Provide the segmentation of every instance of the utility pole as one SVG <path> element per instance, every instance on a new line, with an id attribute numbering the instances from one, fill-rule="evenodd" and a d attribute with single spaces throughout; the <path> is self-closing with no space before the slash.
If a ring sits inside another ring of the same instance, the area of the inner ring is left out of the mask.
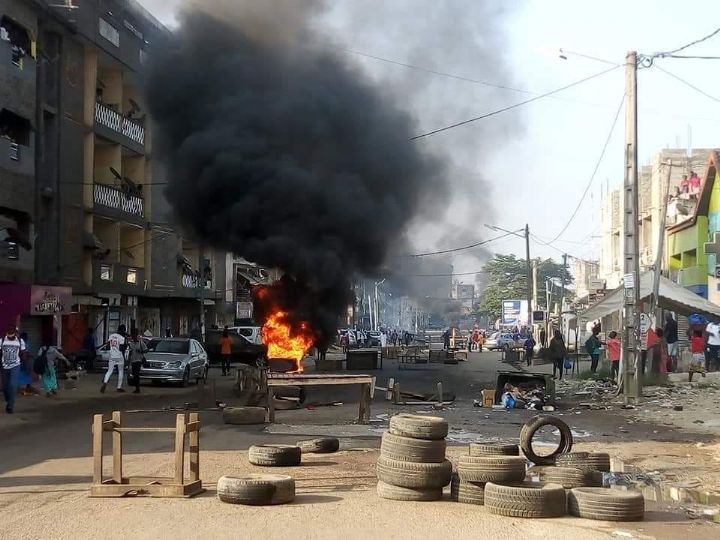
<path id="1" fill-rule="evenodd" d="M 205 294 L 205 277 L 204 254 L 204 247 L 201 241 L 198 244 L 198 259 L 199 274 L 198 278 L 200 311 L 199 314 L 199 328 L 200 338 L 203 343 L 205 340 L 205 308 L 204 304 Z"/>
<path id="2" fill-rule="evenodd" d="M 529 331 L 532 331 L 533 327 L 532 312 L 533 312 L 532 303 L 533 291 L 532 282 L 533 284 L 532 275 L 533 275 L 532 268 L 532 263 L 530 259 L 530 236 L 529 225 L 526 223 L 525 230 L 526 252 L 526 267 L 527 277 L 526 284 L 527 292 L 526 296 L 527 300 L 527 326 Z"/>
<path id="3" fill-rule="evenodd" d="M 560 304 L 559 313 L 561 320 L 562 318 L 563 308 L 564 304 L 565 286 L 566 281 L 567 277 L 567 261 L 568 255 L 564 253 L 562 257 L 563 259 L 563 264 L 561 286 Z"/>
<path id="4" fill-rule="evenodd" d="M 639 351 L 640 337 L 640 286 L 639 253 L 637 148 L 637 52 L 631 51 L 626 56 L 626 96 L 625 101 L 626 123 L 625 169 L 624 180 L 624 297 L 623 322 L 624 329 L 623 350 L 623 388 L 626 404 L 631 398 L 634 402 L 640 395 Z"/>
<path id="5" fill-rule="evenodd" d="M 660 219 L 660 223 L 657 249 L 655 261 L 652 303 L 650 313 L 654 315 L 659 303 L 659 285 L 664 257 L 665 232 L 669 192 L 672 169 L 672 160 L 668 159 L 666 163 L 667 170 L 666 181 L 664 192 L 664 197 L 660 205 L 661 212 Z"/>
<path id="6" fill-rule="evenodd" d="M 533 283 L 533 310 L 538 310 L 538 265 L 536 260 L 533 260 L 533 277 L 532 275 Z"/>

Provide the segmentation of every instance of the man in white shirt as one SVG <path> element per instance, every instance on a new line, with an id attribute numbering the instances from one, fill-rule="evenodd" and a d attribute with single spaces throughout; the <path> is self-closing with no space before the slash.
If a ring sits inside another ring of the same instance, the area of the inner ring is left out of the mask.
<path id="1" fill-rule="evenodd" d="M 2 361 L 1 359 L 2 370 L 3 390 L 6 403 L 6 412 L 12 415 L 18 390 L 18 384 L 21 367 L 22 353 L 26 351 L 26 347 L 25 342 L 18 337 L 17 330 L 13 324 L 8 329 L 5 336 L 0 341 L 0 350 L 2 354 Z"/>
<path id="2" fill-rule="evenodd" d="M 712 321 L 707 324 L 705 331 L 707 348 L 706 363 L 706 371 L 714 371 L 720 369 L 720 324 Z"/>
<path id="3" fill-rule="evenodd" d="M 117 333 L 113 333 L 109 336 L 107 344 L 109 345 L 109 354 L 108 369 L 104 377 L 100 392 L 104 393 L 107 385 L 114 371 L 117 366 L 118 373 L 117 392 L 124 392 L 123 385 L 124 370 L 126 343 L 126 329 L 125 325 L 119 325 Z"/>

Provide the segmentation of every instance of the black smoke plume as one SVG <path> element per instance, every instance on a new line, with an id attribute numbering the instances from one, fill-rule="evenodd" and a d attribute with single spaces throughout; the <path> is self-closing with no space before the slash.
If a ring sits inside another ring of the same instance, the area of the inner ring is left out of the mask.
<path id="1" fill-rule="evenodd" d="M 415 123 L 388 94 L 373 86 L 336 46 L 316 30 L 315 23 L 324 6 L 322 2 L 279 0 L 265 2 L 245 1 L 226 3 L 220 13 L 192 7 L 180 16 L 180 25 L 153 59 L 147 95 L 154 126 L 155 147 L 166 164 L 169 184 L 166 193 L 177 220 L 209 245 L 233 252 L 261 265 L 283 270 L 287 276 L 271 296 L 298 321 L 305 320 L 327 336 L 334 331 L 339 317 L 352 301 L 351 282 L 355 275 L 374 275 L 382 265 L 391 246 L 404 234 L 407 223 L 429 199 L 443 200 L 443 168 L 437 160 L 422 153 L 409 138 L 416 133 Z"/>

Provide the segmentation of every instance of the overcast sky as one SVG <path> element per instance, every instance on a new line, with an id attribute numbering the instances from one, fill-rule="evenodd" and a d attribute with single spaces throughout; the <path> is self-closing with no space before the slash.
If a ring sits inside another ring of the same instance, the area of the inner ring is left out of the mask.
<path id="1" fill-rule="evenodd" d="M 710 15 L 717 9 L 714 0 L 634 0 L 608 0 L 601 3 L 555 0 L 336 0 L 323 23 L 343 48 L 372 77 L 393 92 L 418 120 L 421 131 L 427 131 L 483 114 L 563 86 L 613 66 L 567 53 L 567 60 L 559 59 L 559 47 L 622 64 L 628 49 L 648 54 L 673 49 L 712 32 L 718 24 Z M 487 223 L 514 230 L 529 224 L 533 234 L 549 240 L 561 231 L 579 202 L 602 150 L 624 91 L 624 69 L 619 69 L 558 94 L 489 118 L 417 141 L 452 164 L 449 180 L 455 193 L 443 227 L 416 224 L 416 243 L 442 249 L 459 246 L 498 235 L 483 226 Z M 687 147 L 690 130 L 692 147 L 720 147 L 716 133 L 720 123 L 720 61 L 667 59 L 655 63 L 717 98 L 708 98 L 655 68 L 639 71 L 639 153 L 641 166 L 662 147 Z M 581 258 L 599 257 L 601 191 L 622 185 L 624 121 L 622 113 L 591 188 L 569 228 L 552 248 L 533 242 L 530 255 L 557 258 L 564 251 Z M 140 0 L 161 21 L 171 23 L 180 0 Z M 355 54 L 358 52 L 505 87 L 502 89 L 416 70 Z M 455 260 L 455 272 L 470 272 L 480 268 L 487 252 L 477 250 Z M 511 238 L 487 244 L 490 251 L 525 255 L 524 240 Z M 720 35 L 683 53 L 698 55 L 717 55 L 720 50 Z"/>

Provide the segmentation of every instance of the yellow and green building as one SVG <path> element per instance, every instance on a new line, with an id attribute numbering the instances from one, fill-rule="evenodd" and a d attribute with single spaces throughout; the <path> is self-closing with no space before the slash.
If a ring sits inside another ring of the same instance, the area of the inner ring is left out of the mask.
<path id="1" fill-rule="evenodd" d="M 677 212 L 673 217 L 675 223 L 667 227 L 667 266 L 674 281 L 711 301 L 720 304 L 720 279 L 716 278 L 716 267 L 718 263 L 716 253 L 705 253 L 705 243 L 712 242 L 716 232 L 720 232 L 720 179 L 718 175 L 718 164 L 720 160 L 717 151 L 711 151 L 704 174 L 699 173 L 702 182 L 700 192 L 697 196 L 680 202 L 682 206 L 678 213 L 675 201 L 671 202 L 669 212 Z"/>

